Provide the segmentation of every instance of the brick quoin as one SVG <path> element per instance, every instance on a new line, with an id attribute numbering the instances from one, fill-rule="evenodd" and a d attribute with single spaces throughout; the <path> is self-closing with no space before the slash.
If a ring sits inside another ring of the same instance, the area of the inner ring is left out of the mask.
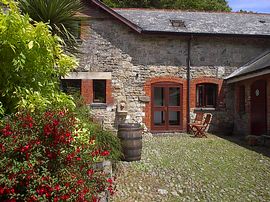
<path id="1" fill-rule="evenodd" d="M 112 81 L 110 80 L 106 80 L 106 104 L 109 105 L 113 105 L 114 101 L 113 97 L 112 96 Z"/>
<path id="2" fill-rule="evenodd" d="M 85 105 L 86 104 L 91 104 L 93 101 L 93 80 L 82 80 L 81 83 L 81 96 L 83 97 Z"/>
<path id="3" fill-rule="evenodd" d="M 182 103 L 183 103 L 182 110 L 182 115 L 183 119 L 182 121 L 183 129 L 181 130 L 186 131 L 187 127 L 186 128 L 187 124 L 187 83 L 186 79 L 179 78 L 168 76 L 165 77 L 157 77 L 149 79 L 145 84 L 144 87 L 145 94 L 151 98 L 152 95 L 151 86 L 156 83 L 163 82 L 171 82 L 179 84 L 181 84 L 183 88 L 183 92 Z M 151 130 L 151 99 L 149 103 L 146 103 L 144 111 L 145 113 L 145 117 L 143 120 L 143 121 L 147 127 L 147 128 Z"/>

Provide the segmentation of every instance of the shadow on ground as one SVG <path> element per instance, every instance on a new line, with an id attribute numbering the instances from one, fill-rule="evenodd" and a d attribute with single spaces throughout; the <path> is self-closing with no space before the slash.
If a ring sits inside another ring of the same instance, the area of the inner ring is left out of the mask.
<path id="1" fill-rule="evenodd" d="M 223 139 L 225 139 L 238 145 L 250 150 L 254 151 L 270 158 L 270 148 L 269 144 L 266 146 L 260 145 L 252 146 L 247 143 L 247 141 L 244 136 L 229 135 L 215 134 L 217 136 Z"/>

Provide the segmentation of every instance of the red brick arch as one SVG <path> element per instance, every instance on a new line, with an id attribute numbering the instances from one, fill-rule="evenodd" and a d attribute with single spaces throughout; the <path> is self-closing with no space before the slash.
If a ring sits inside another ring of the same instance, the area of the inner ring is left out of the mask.
<path id="1" fill-rule="evenodd" d="M 169 76 L 165 76 L 163 77 L 155 77 L 150 79 L 145 82 L 144 89 L 146 96 L 148 96 L 151 98 L 151 85 L 152 85 L 159 82 L 171 82 L 181 84 L 183 87 L 183 127 L 183 131 L 187 130 L 186 129 L 187 121 L 186 116 L 187 118 L 187 104 L 186 106 L 187 100 L 187 83 L 186 79 Z M 144 113 L 145 111 L 145 117 L 143 121 L 148 129 L 151 130 L 151 99 L 150 102 L 148 103 L 146 103 Z"/>

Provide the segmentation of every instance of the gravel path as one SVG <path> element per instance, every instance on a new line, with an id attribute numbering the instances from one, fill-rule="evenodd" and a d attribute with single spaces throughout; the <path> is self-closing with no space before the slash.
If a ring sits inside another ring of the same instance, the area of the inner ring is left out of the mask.
<path id="1" fill-rule="evenodd" d="M 244 148 L 226 140 L 213 136 L 201 139 L 190 137 L 186 135 L 181 135 L 177 137 L 148 137 L 143 140 L 142 160 L 137 162 L 119 162 L 116 167 L 117 181 L 117 193 L 112 200 L 115 202 L 128 202 L 143 201 L 147 202 L 154 201 L 270 201 L 270 158 L 250 150 Z"/>

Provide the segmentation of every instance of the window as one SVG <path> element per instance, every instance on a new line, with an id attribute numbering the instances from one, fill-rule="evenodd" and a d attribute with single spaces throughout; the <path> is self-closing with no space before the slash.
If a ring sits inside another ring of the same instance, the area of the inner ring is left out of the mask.
<path id="1" fill-rule="evenodd" d="M 214 107 L 216 106 L 217 98 L 217 84 L 203 83 L 205 84 L 198 84 L 196 87 L 196 107 Z"/>
<path id="2" fill-rule="evenodd" d="M 93 103 L 106 103 L 106 80 L 93 80 Z"/>
<path id="3" fill-rule="evenodd" d="M 81 80 L 79 79 L 64 79 L 62 80 L 61 81 L 61 87 L 62 91 L 66 93 L 71 95 L 75 95 L 79 96 L 81 91 Z"/>
<path id="4" fill-rule="evenodd" d="M 239 89 L 239 112 L 243 113 L 244 111 L 245 113 L 245 86 L 240 86 Z"/>

